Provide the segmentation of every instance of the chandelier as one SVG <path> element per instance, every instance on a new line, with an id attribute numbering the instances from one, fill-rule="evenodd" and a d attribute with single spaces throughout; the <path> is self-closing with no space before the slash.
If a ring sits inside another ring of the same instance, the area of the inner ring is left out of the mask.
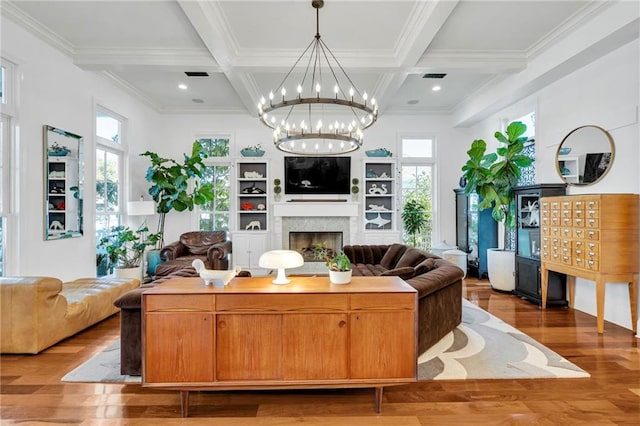
<path id="1" fill-rule="evenodd" d="M 363 131 L 369 127 L 377 120 L 378 106 L 374 98 L 369 99 L 366 92 L 360 92 L 356 87 L 327 45 L 322 41 L 319 30 L 319 9 L 324 6 L 324 0 L 312 0 L 312 5 L 316 10 L 316 35 L 288 72 L 278 87 L 270 92 L 266 100 L 263 96 L 258 103 L 259 120 L 273 131 L 273 141 L 277 149 L 287 153 L 303 155 L 335 155 L 348 153 L 359 149 L 363 142 Z"/>

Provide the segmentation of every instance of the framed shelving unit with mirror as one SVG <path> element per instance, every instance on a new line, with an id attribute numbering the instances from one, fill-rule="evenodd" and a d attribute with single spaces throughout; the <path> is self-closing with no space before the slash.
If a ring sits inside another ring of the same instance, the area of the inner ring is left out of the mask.
<path id="1" fill-rule="evenodd" d="M 83 162 L 83 137 L 46 124 L 43 128 L 44 150 L 44 236 L 45 240 L 79 237 L 83 234 L 82 212 Z"/>
<path id="2" fill-rule="evenodd" d="M 547 219 L 541 217 L 541 208 L 540 201 L 541 197 L 564 195 L 566 190 L 566 184 L 539 184 L 535 185 L 521 186 L 514 188 L 517 225 L 516 230 L 516 246 L 515 267 L 516 277 L 514 294 L 537 304 L 541 304 L 541 277 L 540 270 L 541 254 L 544 249 L 541 238 L 541 227 Z M 552 273 L 550 277 L 550 290 L 548 304 L 566 306 L 567 302 L 565 285 L 566 279 L 564 274 Z"/>

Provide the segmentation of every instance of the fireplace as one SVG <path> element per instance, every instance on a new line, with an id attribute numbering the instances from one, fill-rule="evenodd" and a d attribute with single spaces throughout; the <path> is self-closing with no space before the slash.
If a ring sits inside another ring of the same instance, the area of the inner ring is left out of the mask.
<path id="1" fill-rule="evenodd" d="M 326 249 L 329 257 L 341 250 L 343 245 L 343 232 L 300 232 L 289 232 L 289 249 L 299 252 L 302 255 L 305 262 L 325 262 L 324 258 L 318 256 L 318 244 Z"/>

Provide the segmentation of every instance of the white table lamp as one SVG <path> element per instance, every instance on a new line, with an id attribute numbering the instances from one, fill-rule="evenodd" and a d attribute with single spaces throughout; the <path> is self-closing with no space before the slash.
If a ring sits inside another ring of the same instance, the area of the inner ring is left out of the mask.
<path id="1" fill-rule="evenodd" d="M 302 266 L 305 263 L 300 253 L 289 250 L 272 250 L 262 254 L 259 259 L 259 266 L 263 268 L 277 268 L 277 274 L 276 279 L 271 282 L 274 284 L 287 284 L 291 281 L 286 278 L 285 271 L 286 268 L 293 268 Z"/>

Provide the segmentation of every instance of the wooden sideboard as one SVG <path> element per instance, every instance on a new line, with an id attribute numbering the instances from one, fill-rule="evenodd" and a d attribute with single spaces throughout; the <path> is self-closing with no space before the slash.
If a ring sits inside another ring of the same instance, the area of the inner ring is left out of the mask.
<path id="1" fill-rule="evenodd" d="M 639 196 L 635 194 L 594 194 L 588 195 L 549 197 L 541 198 L 542 260 L 541 270 L 542 282 L 542 308 L 546 307 L 548 280 L 548 271 L 556 271 L 567 275 L 570 308 L 574 306 L 576 276 L 595 282 L 596 290 L 597 327 L 599 334 L 604 332 L 604 300 L 606 283 L 628 283 L 632 328 L 637 333 L 637 310 L 639 259 Z"/>
<path id="2" fill-rule="evenodd" d="M 291 283 L 287 285 L 272 285 L 273 277 L 234 278 L 226 287 L 205 286 L 201 278 L 175 278 L 144 291 L 142 297 L 143 321 L 143 386 L 180 390 L 182 415 L 187 417 L 189 390 L 223 390 L 375 387 L 375 410 L 380 413 L 383 386 L 404 384 L 416 381 L 417 364 L 417 291 L 398 277 L 353 277 L 349 285 L 332 285 L 327 277 L 290 277 Z"/>

